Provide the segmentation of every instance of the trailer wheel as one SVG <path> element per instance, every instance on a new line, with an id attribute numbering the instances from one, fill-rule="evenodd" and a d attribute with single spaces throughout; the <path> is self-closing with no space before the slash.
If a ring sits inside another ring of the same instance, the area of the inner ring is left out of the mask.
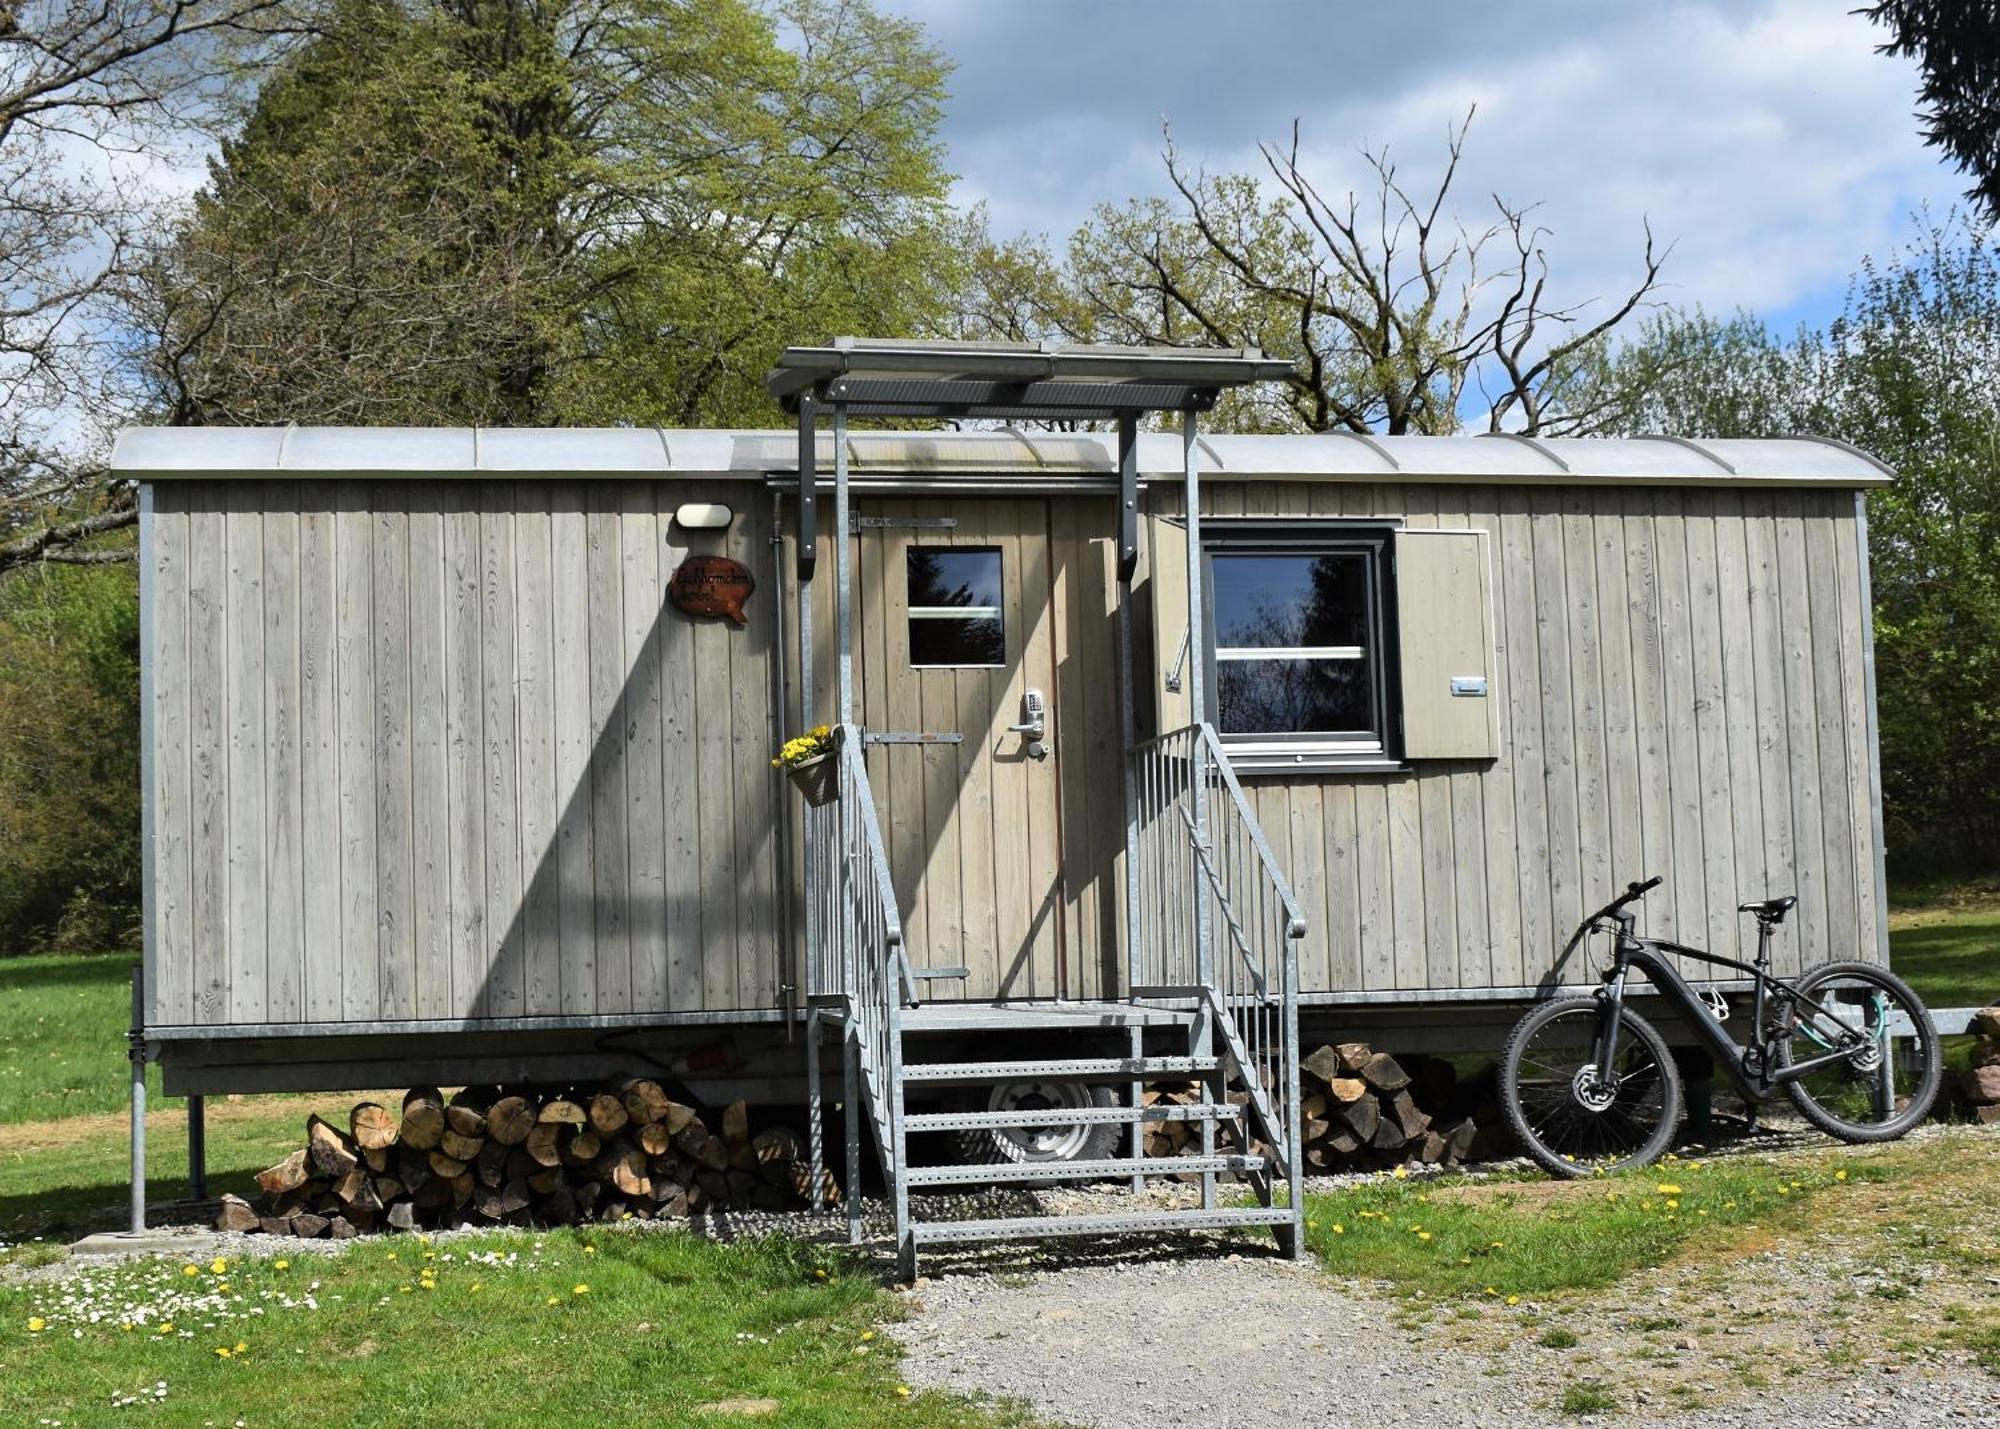
<path id="1" fill-rule="evenodd" d="M 1073 1123 L 1020 1128 L 960 1130 L 952 1134 L 959 1159 L 966 1164 L 1033 1164 L 1110 1159 L 1119 1155 L 1118 1147 L 1129 1128 L 1116 1123 Z M 958 1112 L 1023 1111 L 1117 1106 L 1119 1102 L 1113 1088 L 1065 1081 L 1024 1080 L 1000 1083 L 963 1092 L 954 1097 L 951 1109 Z"/>

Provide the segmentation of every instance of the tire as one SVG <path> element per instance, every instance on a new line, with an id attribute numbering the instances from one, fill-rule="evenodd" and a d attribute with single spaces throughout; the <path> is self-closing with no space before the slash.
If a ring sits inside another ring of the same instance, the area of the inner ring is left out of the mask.
<path id="1" fill-rule="evenodd" d="M 1010 1129 L 971 1129 L 952 1132 L 957 1157 L 965 1164 L 986 1165 L 1105 1160 L 1117 1157 L 1120 1139 L 1129 1134 L 1129 1127 L 1115 1123 L 1088 1123 L 1063 1126 Z M 959 1112 L 1015 1110 L 1055 1106 L 1083 1108 L 1120 1105 L 1112 1087 L 1064 1081 L 1021 1081 L 970 1088 L 951 1099 L 950 1109 Z"/>
<path id="2" fill-rule="evenodd" d="M 1941 1043 L 1932 1018 L 1910 986 L 1886 968 L 1864 962 L 1836 962 L 1811 968 L 1794 984 L 1803 996 L 1856 1008 L 1855 995 L 1874 988 L 1882 997 L 1875 1010 L 1887 1011 L 1885 1004 L 1898 1004 L 1918 1031 L 1903 1058 L 1916 1066 L 1900 1065 L 1895 1054 L 1883 1055 L 1879 1036 L 1868 1039 L 1871 1048 L 1851 1064 L 1836 1064 L 1825 1070 L 1785 1084 L 1785 1092 L 1802 1117 L 1818 1129 L 1847 1142 L 1881 1142 L 1899 1138 L 1927 1116 L 1940 1088 L 1943 1072 Z M 1810 1010 L 1785 1009 L 1774 1061 L 1779 1069 L 1829 1049 L 1825 1038 L 1810 1031 Z M 1865 1008 L 1861 1013 L 1865 1030 L 1872 1032 L 1876 1025 Z M 1887 1082 L 1879 1079 L 1883 1068 L 1891 1074 Z M 1884 1107 L 1884 1092 L 1894 1092 Z"/>
<path id="3" fill-rule="evenodd" d="M 1510 1033 L 1501 1058 L 1501 1103 L 1510 1128 L 1529 1157 L 1554 1176 L 1572 1178 L 1649 1164 L 1663 1154 L 1676 1132 L 1681 1105 L 1679 1072 L 1661 1035 L 1629 1007 L 1621 1008 L 1619 1049 L 1620 1083 L 1601 1106 L 1583 1101 L 1580 1080 L 1589 1066 L 1602 1007 L 1599 998 L 1586 995 L 1550 1001 L 1532 1009 Z"/>

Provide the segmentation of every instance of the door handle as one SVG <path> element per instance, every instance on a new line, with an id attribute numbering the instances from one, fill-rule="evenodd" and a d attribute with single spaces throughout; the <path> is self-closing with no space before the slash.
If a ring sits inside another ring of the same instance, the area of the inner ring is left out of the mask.
<path id="1" fill-rule="evenodd" d="M 1046 742 L 1046 706 L 1042 691 L 1030 688 L 1022 697 L 1022 721 L 1008 726 L 1009 731 L 1027 736 L 1026 754 L 1037 761 L 1047 759 L 1049 752 Z"/>

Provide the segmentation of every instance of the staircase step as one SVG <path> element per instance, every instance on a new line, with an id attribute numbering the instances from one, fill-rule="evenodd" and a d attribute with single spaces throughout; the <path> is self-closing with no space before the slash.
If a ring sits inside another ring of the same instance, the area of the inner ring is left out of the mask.
<path id="1" fill-rule="evenodd" d="M 1136 1119 L 1142 1122 L 1232 1120 L 1242 1117 L 1243 1108 L 1225 1104 L 1172 1105 L 1162 1103 L 1136 1110 L 1126 1107 L 1053 1108 L 1037 1110 L 928 1113 L 906 1115 L 904 1123 L 908 1131 L 928 1131 L 1017 1128 L 1111 1123 L 1129 1124 Z"/>
<path id="2" fill-rule="evenodd" d="M 1135 1078 L 1193 1075 L 1217 1069 L 1220 1060 L 1215 1057 L 1175 1056 L 1156 1056 L 978 1062 L 906 1064 L 902 1069 L 905 1082 L 957 1082 L 1031 1080 L 1039 1078 L 1076 1080 L 1085 1079 L 1125 1080 Z"/>
<path id="3" fill-rule="evenodd" d="M 1003 1184 L 1129 1177 L 1133 1175 L 1166 1175 L 1193 1172 L 1258 1171 L 1267 1168 L 1267 1157 L 1252 1155 L 1219 1155 L 1085 1161 L 910 1167 L 905 1180 L 911 1186 Z"/>
<path id="4" fill-rule="evenodd" d="M 963 966 L 953 967 L 919 967 L 911 969 L 916 980 L 950 979 L 969 979 L 971 968 Z"/>
<path id="5" fill-rule="evenodd" d="M 969 1221 L 915 1222 L 909 1227 L 917 1243 L 926 1244 L 1152 1232 L 1168 1232 L 1241 1227 L 1291 1225 L 1294 1216 L 1290 1209 L 1260 1207 L 1093 1215 L 1029 1217 Z"/>

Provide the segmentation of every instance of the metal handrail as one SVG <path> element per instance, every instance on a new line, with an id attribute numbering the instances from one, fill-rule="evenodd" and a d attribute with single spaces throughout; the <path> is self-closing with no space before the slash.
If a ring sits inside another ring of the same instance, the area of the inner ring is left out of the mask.
<path id="1" fill-rule="evenodd" d="M 1298 944 L 1308 930 L 1305 919 L 1213 726 L 1203 722 L 1163 734 L 1132 749 L 1138 902 L 1132 912 L 1132 977 L 1134 989 L 1200 987 L 1221 1031 L 1218 1049 L 1248 1092 L 1250 1110 L 1297 1207 L 1302 1179 L 1298 1074 Z M 1218 920 L 1228 946 L 1217 958 L 1211 945 Z"/>

